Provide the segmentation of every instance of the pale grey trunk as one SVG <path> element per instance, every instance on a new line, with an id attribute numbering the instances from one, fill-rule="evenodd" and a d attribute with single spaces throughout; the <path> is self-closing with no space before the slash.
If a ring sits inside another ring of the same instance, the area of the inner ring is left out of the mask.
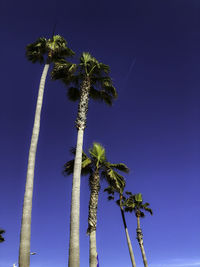
<path id="1" fill-rule="evenodd" d="M 44 89 L 47 73 L 49 68 L 49 64 L 46 64 L 44 67 L 40 82 L 39 90 L 38 95 L 36 107 L 35 117 L 30 147 L 29 153 L 27 173 L 25 190 L 22 219 L 21 226 L 20 242 L 19 255 L 19 267 L 29 267 L 30 263 L 30 249 L 31 227 L 31 221 L 32 203 L 33 187 L 34 177 L 35 161 L 39 134 L 40 124 L 40 118 L 43 100 Z"/>
<path id="2" fill-rule="evenodd" d="M 89 258 L 90 267 L 97 267 L 97 255 L 96 240 L 96 231 L 92 231 L 90 234 L 90 260 Z"/>
<path id="3" fill-rule="evenodd" d="M 136 265 L 133 252 L 132 246 L 130 238 L 127 227 L 125 218 L 124 213 L 123 207 L 121 205 L 120 207 L 121 213 L 124 226 L 126 235 L 127 242 L 130 256 L 132 264 L 133 267 L 136 267 Z"/>
<path id="4" fill-rule="evenodd" d="M 100 180 L 98 168 L 97 168 L 93 174 L 93 175 L 90 176 L 90 198 L 89 205 L 88 224 L 88 228 L 87 233 L 89 233 L 90 237 L 90 255 L 89 257 L 90 267 L 97 267 L 97 255 L 96 240 L 96 236 L 97 216 L 97 212 L 98 200 L 100 188 Z"/>
<path id="5" fill-rule="evenodd" d="M 74 167 L 73 180 L 72 190 L 71 207 L 70 229 L 70 236 L 69 257 L 69 267 L 79 267 L 80 263 L 80 259 L 79 238 L 79 227 L 80 205 L 80 178 L 81 172 L 82 156 L 83 136 L 84 132 L 81 128 L 78 132 L 76 151 Z"/>
<path id="6" fill-rule="evenodd" d="M 87 76 L 81 87 L 81 93 L 78 111 L 78 114 L 76 122 L 76 126 L 78 130 L 77 142 L 75 159 L 73 175 L 72 193 L 71 200 L 71 204 L 70 227 L 70 235 L 69 254 L 68 267 L 80 267 L 80 252 L 79 237 L 80 203 L 80 179 L 81 173 L 82 157 L 83 137 L 84 133 L 84 129 L 86 125 L 86 117 L 88 108 L 89 94 L 90 86 L 90 82 Z"/>
<path id="7" fill-rule="evenodd" d="M 129 250 L 129 252 L 132 264 L 133 267 L 136 267 L 136 265 L 135 261 L 132 247 L 130 238 L 127 227 L 125 230 L 126 234 L 127 242 Z"/>
<path id="8" fill-rule="evenodd" d="M 137 227 L 136 231 L 137 235 L 137 240 L 138 240 L 142 255 L 144 266 L 144 267 L 148 267 L 146 256 L 143 244 L 143 236 L 142 231 L 140 227 L 140 217 L 137 217 Z"/>

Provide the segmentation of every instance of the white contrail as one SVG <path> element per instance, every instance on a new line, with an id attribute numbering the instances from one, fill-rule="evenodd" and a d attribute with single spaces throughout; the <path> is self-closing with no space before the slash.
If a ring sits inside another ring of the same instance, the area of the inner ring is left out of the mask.
<path id="1" fill-rule="evenodd" d="M 136 57 L 134 57 L 132 61 L 126 76 L 125 79 L 124 83 L 124 87 L 125 87 L 129 77 L 136 62 Z"/>

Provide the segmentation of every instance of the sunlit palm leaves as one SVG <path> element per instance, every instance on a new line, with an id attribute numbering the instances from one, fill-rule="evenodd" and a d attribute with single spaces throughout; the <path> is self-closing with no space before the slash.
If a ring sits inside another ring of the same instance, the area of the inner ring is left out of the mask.
<path id="1" fill-rule="evenodd" d="M 152 215 L 153 213 L 151 209 L 149 207 L 150 204 L 148 203 L 143 203 L 142 193 L 134 194 L 130 193 L 132 192 L 126 192 L 126 193 L 128 196 L 129 197 L 125 199 L 123 203 L 124 207 L 125 207 L 125 211 L 130 212 L 135 212 L 136 216 L 144 217 L 145 215 L 144 211 L 146 211 L 150 213 Z"/>
<path id="2" fill-rule="evenodd" d="M 93 57 L 88 53 L 83 52 L 80 58 L 80 61 L 78 65 L 72 64 L 71 65 L 66 62 L 55 63 L 52 73 L 52 79 L 56 80 L 57 79 L 61 79 L 69 87 L 68 91 L 68 95 L 71 100 L 75 101 L 80 98 L 80 88 L 82 83 L 86 76 L 90 78 L 90 84 L 91 84 L 89 96 L 90 97 L 95 100 L 102 101 L 109 105 L 112 105 L 113 100 L 117 97 L 117 93 L 115 88 L 109 75 L 109 66 L 99 62 Z"/>
<path id="3" fill-rule="evenodd" d="M 35 62 L 43 63 L 47 62 L 47 63 L 59 61 L 65 57 L 69 57 L 74 55 L 73 51 L 67 47 L 67 43 L 65 39 L 59 35 L 54 35 L 51 39 L 47 39 L 43 37 L 42 38 L 38 38 L 34 43 L 27 45 L 26 50 L 26 55 L 28 59 L 29 60 L 33 62 L 31 63 L 37 63 Z"/>
<path id="4" fill-rule="evenodd" d="M 99 169 L 100 173 L 100 175 L 102 178 L 107 180 L 108 184 L 112 185 L 113 188 L 117 191 L 123 190 L 125 186 L 125 181 L 124 177 L 117 172 L 118 171 L 126 173 L 130 172 L 129 171 L 128 167 L 124 164 L 123 163 L 113 164 L 107 161 L 104 147 L 101 144 L 94 142 L 92 147 L 89 150 L 89 155 L 91 156 L 87 156 L 87 154 L 83 152 L 82 155 L 82 175 L 92 174 L 95 170 L 97 168 Z M 72 174 L 73 172 L 74 163 L 74 159 L 69 161 L 64 165 L 64 169 L 63 174 L 68 175 Z M 75 149 L 71 149 L 71 153 L 75 156 Z"/>

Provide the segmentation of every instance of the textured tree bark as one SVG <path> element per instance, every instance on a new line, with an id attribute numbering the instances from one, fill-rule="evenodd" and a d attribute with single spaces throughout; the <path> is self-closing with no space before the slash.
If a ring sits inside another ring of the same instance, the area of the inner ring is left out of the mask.
<path id="1" fill-rule="evenodd" d="M 34 176 L 35 162 L 37 147 L 38 140 L 40 127 L 40 120 L 43 98 L 45 83 L 49 67 L 49 64 L 46 64 L 44 67 L 40 82 L 39 90 L 38 95 L 36 107 L 35 117 L 30 147 L 29 153 L 27 173 L 25 191 L 23 207 L 22 219 L 21 226 L 20 243 L 19 254 L 19 267 L 30 267 L 30 250 L 31 228 L 31 222 L 32 204 L 33 188 Z"/>
<path id="2" fill-rule="evenodd" d="M 90 198 L 89 205 L 88 224 L 88 228 L 87 233 L 89 233 L 90 237 L 90 257 L 89 264 L 90 262 L 90 267 L 97 267 L 97 258 L 96 239 L 96 234 L 97 216 L 97 212 L 98 200 L 100 188 L 100 181 L 99 172 L 97 168 L 96 170 L 92 176 L 90 178 Z"/>
<path id="3" fill-rule="evenodd" d="M 142 255 L 144 266 L 144 267 L 148 267 L 146 256 L 143 244 L 143 236 L 142 231 L 140 227 L 140 218 L 141 217 L 137 216 L 137 227 L 136 231 L 137 235 L 137 240 L 138 240 Z"/>
<path id="4" fill-rule="evenodd" d="M 121 207 L 120 207 L 122 218 L 125 230 L 127 241 L 128 246 L 129 250 L 129 252 L 132 264 L 133 267 L 136 267 L 136 265 L 133 252 L 132 246 L 129 235 L 125 219 L 124 212 L 123 208 Z"/>
<path id="5" fill-rule="evenodd" d="M 80 267 L 80 246 L 79 242 L 80 208 L 80 180 L 81 172 L 82 158 L 82 154 L 83 140 L 84 130 L 86 126 L 86 119 L 89 99 L 90 81 L 87 76 L 81 87 L 81 93 L 76 124 L 78 131 L 76 151 L 74 167 L 73 176 L 71 203 L 70 227 L 70 237 L 69 250 L 69 254 L 68 267 Z"/>

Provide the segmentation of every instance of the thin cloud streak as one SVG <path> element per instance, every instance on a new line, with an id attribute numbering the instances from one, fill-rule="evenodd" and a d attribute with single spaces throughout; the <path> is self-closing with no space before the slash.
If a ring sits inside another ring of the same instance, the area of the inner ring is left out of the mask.
<path id="1" fill-rule="evenodd" d="M 124 88 L 125 88 L 130 75 L 136 62 L 136 57 L 134 57 L 132 61 L 126 76 L 124 82 Z"/>

